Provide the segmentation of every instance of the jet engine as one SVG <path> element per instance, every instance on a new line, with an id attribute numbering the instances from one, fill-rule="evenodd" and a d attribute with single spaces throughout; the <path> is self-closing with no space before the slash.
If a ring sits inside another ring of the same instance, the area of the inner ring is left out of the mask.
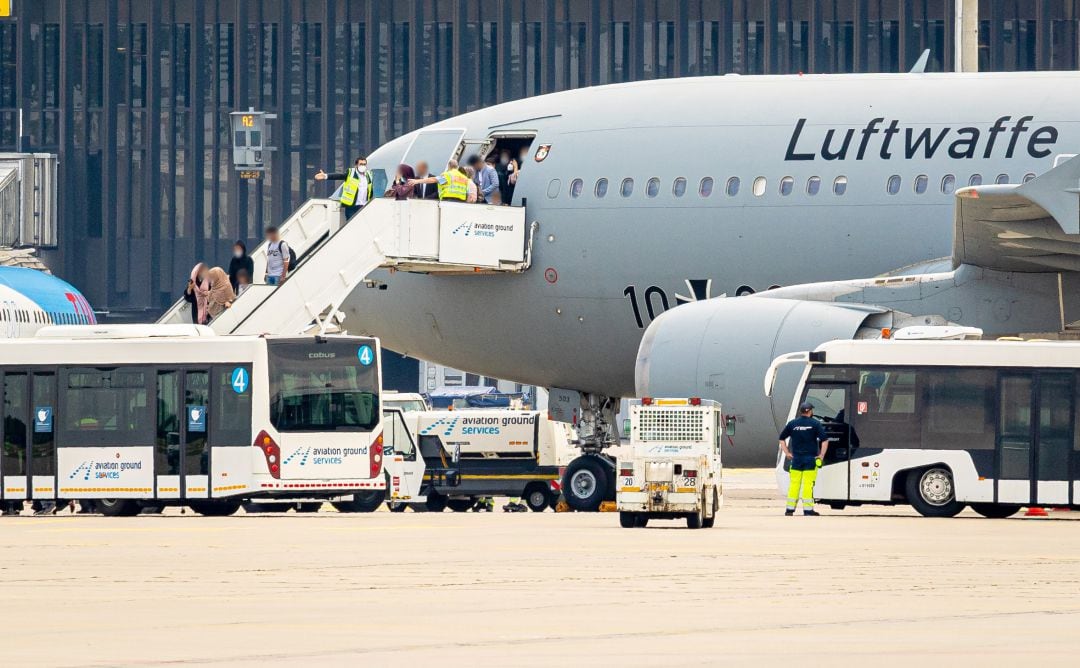
<path id="1" fill-rule="evenodd" d="M 724 449 L 724 464 L 740 466 L 772 466 L 775 462 L 777 434 L 787 419 L 795 390 L 803 369 L 797 365 L 781 366 L 771 398 L 764 395 L 763 380 L 770 363 L 779 355 L 813 349 L 829 339 L 880 338 L 881 328 L 894 326 L 894 312 L 871 306 L 750 297 L 709 299 L 680 306 L 656 318 L 646 331 L 639 348 L 635 369 L 636 395 L 642 397 L 699 397 L 721 401 L 725 414 L 736 417 L 735 442 Z"/>

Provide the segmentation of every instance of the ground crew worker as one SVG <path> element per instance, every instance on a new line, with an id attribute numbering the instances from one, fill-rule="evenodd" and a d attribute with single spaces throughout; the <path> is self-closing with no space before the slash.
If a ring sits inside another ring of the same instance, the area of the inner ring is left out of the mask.
<path id="1" fill-rule="evenodd" d="M 779 444 L 786 457 L 792 460 L 789 471 L 790 481 L 785 516 L 793 516 L 801 493 L 804 515 L 817 517 L 818 513 L 814 509 L 814 497 L 813 492 L 817 471 L 821 464 L 828 447 L 828 436 L 821 422 L 813 418 L 813 404 L 804 401 L 799 407 L 799 417 L 789 421 L 779 435 Z"/>
<path id="2" fill-rule="evenodd" d="M 339 201 L 343 209 L 344 217 L 346 222 L 373 198 L 373 184 L 367 173 L 367 162 L 365 156 L 361 156 L 356 159 L 353 167 L 343 173 L 334 173 L 328 174 L 321 170 L 314 176 L 315 181 L 328 180 L 344 180 Z"/>
<path id="3" fill-rule="evenodd" d="M 440 200 L 465 202 L 468 195 L 468 177 L 461 173 L 458 168 L 457 160 L 449 160 L 446 171 L 439 175 L 420 179 L 413 179 L 408 181 L 408 185 L 429 184 L 436 184 L 438 189 L 438 196 Z"/>

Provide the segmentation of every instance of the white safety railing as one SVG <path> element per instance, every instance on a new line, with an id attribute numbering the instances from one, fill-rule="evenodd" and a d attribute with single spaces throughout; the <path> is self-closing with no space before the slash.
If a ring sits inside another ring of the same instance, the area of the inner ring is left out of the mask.
<path id="1" fill-rule="evenodd" d="M 525 271 L 531 258 L 531 230 L 527 229 L 524 208 L 416 200 L 397 201 L 379 198 L 369 204 L 346 224 L 309 250 L 281 286 L 253 285 L 227 310 L 209 324 L 218 334 L 299 334 L 316 327 L 323 331 L 348 296 L 377 268 L 388 267 L 431 273 L 501 273 Z"/>
<path id="2" fill-rule="evenodd" d="M 325 199 L 313 199 L 305 202 L 279 227 L 280 238 L 296 253 L 300 261 L 334 230 L 338 227 L 340 220 L 340 206 L 336 201 Z M 190 303 L 180 298 L 174 305 L 159 318 L 158 324 L 191 324 Z M 253 283 L 260 284 L 265 281 L 267 242 L 263 242 L 249 253 L 253 260 Z"/>

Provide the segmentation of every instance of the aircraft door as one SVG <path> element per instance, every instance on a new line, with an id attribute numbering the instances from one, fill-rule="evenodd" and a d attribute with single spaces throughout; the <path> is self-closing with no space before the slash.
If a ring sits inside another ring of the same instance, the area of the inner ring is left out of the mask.
<path id="1" fill-rule="evenodd" d="M 386 463 L 386 471 L 389 477 L 388 496 L 390 501 L 417 501 L 420 494 L 425 468 L 424 459 L 419 455 L 417 446 L 405 422 L 403 412 L 399 409 L 388 409 L 383 411 L 384 425 L 384 455 Z"/>
<path id="2" fill-rule="evenodd" d="M 415 168 L 418 162 L 426 162 L 431 172 L 436 175 L 445 171 L 448 161 L 456 156 L 465 132 L 462 128 L 448 128 L 421 131 L 417 134 L 405 155 L 402 162 Z M 426 176 L 417 174 L 418 178 Z M 387 167 L 393 169 L 396 165 Z"/>

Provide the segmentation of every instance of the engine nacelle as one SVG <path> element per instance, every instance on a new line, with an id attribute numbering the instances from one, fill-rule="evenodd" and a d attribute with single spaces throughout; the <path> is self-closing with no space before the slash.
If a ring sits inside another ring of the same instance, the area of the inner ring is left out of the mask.
<path id="1" fill-rule="evenodd" d="M 721 401 L 725 414 L 736 416 L 737 428 L 733 447 L 725 448 L 724 464 L 740 466 L 772 466 L 775 462 L 778 432 L 787 419 L 795 390 L 803 369 L 797 365 L 781 367 L 771 399 L 763 394 L 763 379 L 773 359 L 782 354 L 813 349 L 827 340 L 878 337 L 881 328 L 892 326 L 892 312 L 873 307 L 755 297 L 717 298 L 683 305 L 664 313 L 649 326 L 640 345 L 635 370 L 636 396 L 699 397 Z"/>

